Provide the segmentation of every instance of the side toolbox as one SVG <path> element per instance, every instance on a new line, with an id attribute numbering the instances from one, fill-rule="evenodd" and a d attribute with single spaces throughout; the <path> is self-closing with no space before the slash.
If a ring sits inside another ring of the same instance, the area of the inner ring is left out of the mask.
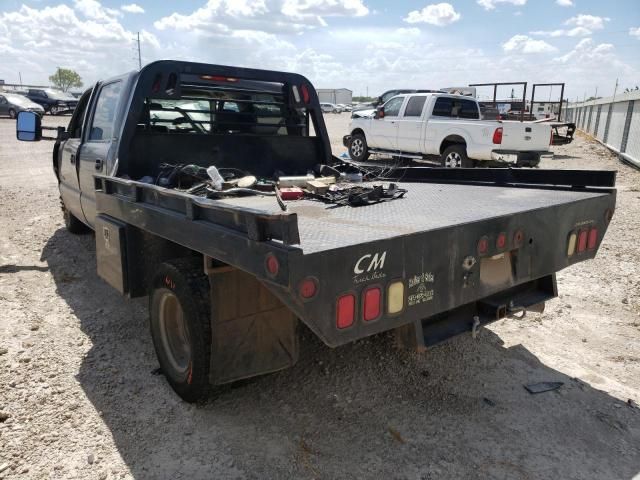
<path id="1" fill-rule="evenodd" d="M 129 285 L 127 271 L 126 244 L 126 233 L 127 225 L 111 217 L 101 214 L 96 217 L 95 226 L 96 251 L 97 263 L 97 272 L 99 276 L 123 295 L 129 291 Z"/>

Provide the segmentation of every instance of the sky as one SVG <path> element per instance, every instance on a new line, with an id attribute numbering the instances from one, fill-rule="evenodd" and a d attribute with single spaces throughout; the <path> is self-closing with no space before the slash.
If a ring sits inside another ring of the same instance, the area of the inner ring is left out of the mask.
<path id="1" fill-rule="evenodd" d="M 574 100 L 594 95 L 611 96 L 618 78 L 618 92 L 640 84 L 640 0 L 451 0 L 447 1 L 309 0 L 185 0 L 174 2 L 138 0 L 134 3 L 112 0 L 0 0 L 0 79 L 17 84 L 21 73 L 23 83 L 45 84 L 58 66 L 78 71 L 86 87 L 95 81 L 139 68 L 135 38 L 139 31 L 143 64 L 160 59 L 175 59 L 289 71 L 305 75 L 318 88 L 349 88 L 357 95 L 376 95 L 393 88 L 438 88 L 490 82 L 566 83 L 565 97 Z M 558 89 L 539 89 L 539 95 L 557 98 Z M 511 95 L 510 87 L 499 90 L 499 98 Z M 478 91 L 483 97 L 489 90 Z"/>

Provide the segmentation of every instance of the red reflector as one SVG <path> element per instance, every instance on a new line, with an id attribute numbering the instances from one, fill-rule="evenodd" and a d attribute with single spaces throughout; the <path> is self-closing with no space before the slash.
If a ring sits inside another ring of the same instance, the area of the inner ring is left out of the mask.
<path id="1" fill-rule="evenodd" d="M 496 240 L 496 248 L 500 250 L 505 248 L 506 247 L 507 239 L 506 233 L 502 232 L 498 236 Z"/>
<path id="2" fill-rule="evenodd" d="M 478 243 L 477 248 L 478 254 L 482 255 L 487 253 L 489 245 L 488 238 L 485 236 L 480 239 Z"/>
<path id="3" fill-rule="evenodd" d="M 363 317 L 365 321 L 370 321 L 375 319 L 379 317 L 381 312 L 381 289 L 377 287 L 372 287 L 364 291 L 363 297 L 364 299 L 363 313 Z"/>
<path id="4" fill-rule="evenodd" d="M 598 233 L 596 228 L 592 228 L 589 232 L 588 237 L 587 249 L 591 250 L 595 249 L 597 241 Z"/>
<path id="5" fill-rule="evenodd" d="M 300 283 L 299 288 L 299 292 L 301 296 L 306 299 L 309 299 L 315 296 L 317 289 L 317 284 L 315 279 L 309 277 L 305 279 Z"/>
<path id="6" fill-rule="evenodd" d="M 588 237 L 588 233 L 586 230 L 582 230 L 579 234 L 578 239 L 577 252 L 583 252 L 586 250 Z"/>
<path id="7" fill-rule="evenodd" d="M 354 323 L 355 315 L 355 296 L 351 294 L 340 296 L 337 302 L 336 315 L 336 322 L 337 328 L 341 329 L 346 328 L 350 326 Z"/>
<path id="8" fill-rule="evenodd" d="M 502 143 L 503 133 L 503 127 L 500 127 L 495 129 L 493 136 L 493 144 L 500 144 Z"/>
<path id="9" fill-rule="evenodd" d="M 267 271 L 271 276 L 275 276 L 278 274 L 279 270 L 279 262 L 276 257 L 272 254 L 268 254 L 266 258 L 266 263 L 265 261 Z"/>
<path id="10" fill-rule="evenodd" d="M 300 87 L 301 92 L 304 103 L 307 104 L 310 102 L 310 94 L 308 88 L 305 84 L 302 84 Z"/>

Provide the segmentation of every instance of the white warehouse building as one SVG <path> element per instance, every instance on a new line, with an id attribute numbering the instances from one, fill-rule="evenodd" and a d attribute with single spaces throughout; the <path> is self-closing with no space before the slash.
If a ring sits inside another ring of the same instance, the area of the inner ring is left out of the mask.
<path id="1" fill-rule="evenodd" d="M 326 103 L 341 104 L 350 105 L 352 102 L 352 91 L 348 89 L 344 88 L 340 88 L 336 89 L 316 89 L 320 103 Z"/>

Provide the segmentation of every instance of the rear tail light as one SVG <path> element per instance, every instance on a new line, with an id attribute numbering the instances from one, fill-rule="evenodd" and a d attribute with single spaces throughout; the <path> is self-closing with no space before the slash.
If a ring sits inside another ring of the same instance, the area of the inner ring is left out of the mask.
<path id="1" fill-rule="evenodd" d="M 496 247 L 498 250 L 502 250 L 506 247 L 507 239 L 506 233 L 502 232 L 498 236 L 496 240 Z"/>
<path id="2" fill-rule="evenodd" d="M 307 300 L 312 298 L 316 295 L 317 291 L 317 283 L 315 279 L 310 276 L 302 281 L 299 285 L 299 293 L 302 298 Z"/>
<path id="3" fill-rule="evenodd" d="M 395 314 L 399 313 L 403 310 L 404 306 L 404 283 L 400 280 L 389 285 L 387 293 L 387 312 L 390 314 Z"/>
<path id="4" fill-rule="evenodd" d="M 584 252 L 587 248 L 588 234 L 587 230 L 581 230 L 578 235 L 577 248 L 577 252 L 580 253 Z"/>
<path id="5" fill-rule="evenodd" d="M 355 318 L 355 310 L 356 300 L 354 294 L 347 294 L 338 298 L 336 309 L 336 324 L 338 329 L 343 329 L 353 325 Z"/>
<path id="6" fill-rule="evenodd" d="M 279 270 L 279 262 L 277 258 L 273 254 L 269 253 L 266 258 L 265 263 L 265 267 L 267 271 L 267 272 L 270 276 L 274 277 L 278 274 Z"/>
<path id="7" fill-rule="evenodd" d="M 588 235 L 587 246 L 588 249 L 591 250 L 595 249 L 597 243 L 598 233 L 598 232 L 596 228 L 591 228 Z"/>
<path id="8" fill-rule="evenodd" d="M 500 144 L 502 143 L 503 133 L 503 127 L 500 127 L 495 129 L 493 136 L 493 144 Z"/>
<path id="9" fill-rule="evenodd" d="M 483 235 L 480 239 L 477 246 L 477 251 L 479 255 L 483 255 L 487 254 L 489 247 L 489 242 L 487 237 Z"/>
<path id="10" fill-rule="evenodd" d="M 572 232 L 569 236 L 568 242 L 567 253 L 568 256 L 572 256 L 575 252 L 576 248 L 577 238 L 577 234 Z"/>
<path id="11" fill-rule="evenodd" d="M 371 321 L 376 319 L 380 316 L 381 312 L 381 289 L 378 287 L 371 287 L 364 291 L 363 296 L 363 319 L 366 321 Z"/>

